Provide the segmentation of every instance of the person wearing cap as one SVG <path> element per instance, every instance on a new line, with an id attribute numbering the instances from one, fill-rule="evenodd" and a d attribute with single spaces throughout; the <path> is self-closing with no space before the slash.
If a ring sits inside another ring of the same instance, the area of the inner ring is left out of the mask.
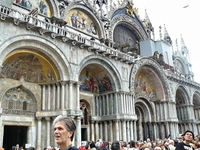
<path id="1" fill-rule="evenodd" d="M 54 132 L 54 137 L 56 142 L 59 146 L 60 150 L 79 150 L 78 148 L 74 147 L 72 147 L 72 143 L 74 135 L 76 128 L 76 126 L 74 122 L 71 117 L 64 116 L 60 115 L 61 116 L 57 116 L 53 122 Z"/>
<path id="2" fill-rule="evenodd" d="M 195 140 L 194 139 L 194 133 L 192 131 L 188 130 L 186 131 L 184 131 L 186 132 L 182 134 L 183 140 L 183 142 L 177 143 L 176 148 L 175 150 L 193 150 L 191 149 L 195 150 L 194 149 L 191 145 L 191 141 Z"/>

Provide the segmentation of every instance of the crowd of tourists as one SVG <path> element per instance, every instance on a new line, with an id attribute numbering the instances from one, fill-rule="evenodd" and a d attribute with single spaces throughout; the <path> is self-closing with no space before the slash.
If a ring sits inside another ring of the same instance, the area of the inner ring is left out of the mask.
<path id="1" fill-rule="evenodd" d="M 152 141 L 148 139 L 147 141 L 140 142 L 131 140 L 130 142 L 126 142 L 122 140 L 118 141 L 114 141 L 113 143 L 109 142 L 101 142 L 101 139 L 99 142 L 99 140 L 95 142 L 91 141 L 89 142 L 85 145 L 81 145 L 79 148 L 79 150 L 200 150 L 200 137 L 195 137 L 192 131 L 187 130 L 182 136 L 181 138 L 174 139 L 170 139 L 170 138 L 162 140 L 158 139 L 156 141 Z"/>
<path id="2" fill-rule="evenodd" d="M 72 146 L 74 134 L 76 130 L 76 126 L 72 118 L 70 117 L 60 115 L 56 117 L 53 123 L 54 129 L 54 135 L 55 141 L 58 145 L 57 149 L 49 146 L 49 147 L 42 149 L 45 150 L 200 150 L 200 137 L 195 137 L 193 132 L 189 130 L 185 131 L 185 133 L 183 133 L 181 138 L 173 139 L 168 138 L 163 140 L 157 139 L 156 141 L 152 141 L 148 138 L 147 141 L 134 141 L 132 140 L 128 142 L 121 140 L 120 141 L 108 142 L 100 140 L 95 141 L 90 141 L 86 144 L 82 143 L 81 147 L 76 148 L 75 146 Z M 33 147 L 31 147 L 26 150 L 37 150 Z M 18 149 L 12 149 L 15 150 L 20 150 L 18 144 L 17 146 Z"/>

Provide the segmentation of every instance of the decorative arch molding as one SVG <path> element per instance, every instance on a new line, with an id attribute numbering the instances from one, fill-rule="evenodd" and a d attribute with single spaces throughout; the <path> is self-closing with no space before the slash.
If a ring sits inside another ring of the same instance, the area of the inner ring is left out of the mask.
<path id="1" fill-rule="evenodd" d="M 167 101 L 172 101 L 171 93 L 169 84 L 168 83 L 167 76 L 166 78 L 165 73 L 159 64 L 155 61 L 151 59 L 147 58 L 143 58 L 141 59 L 137 61 L 136 61 L 132 68 L 132 70 L 130 74 L 130 78 L 129 82 L 130 80 L 129 86 L 130 84 L 130 91 L 134 93 L 135 89 L 134 84 L 135 86 L 135 81 L 137 73 L 139 73 L 143 67 L 149 68 L 149 69 L 154 71 L 156 76 L 157 76 L 158 81 L 159 79 L 160 84 L 163 88 L 164 92 L 163 98 Z"/>
<path id="2" fill-rule="evenodd" d="M 185 65 L 188 64 L 187 60 L 182 58 L 178 56 L 178 58 L 177 56 L 174 60 L 174 62 L 179 61 L 183 67 L 184 71 L 183 73 L 188 74 L 189 72 L 188 67 Z M 175 65 L 177 64 L 174 64 L 175 67 L 177 67 Z M 176 69 L 177 68 L 175 68 L 175 69 Z"/>
<path id="3" fill-rule="evenodd" d="M 67 12 L 66 10 L 64 18 L 66 18 L 69 12 L 73 9 L 79 9 L 85 13 L 90 17 L 91 17 L 91 18 L 97 26 L 97 30 L 99 34 L 99 38 L 104 38 L 105 36 L 105 34 L 102 24 L 94 13 L 93 11 L 92 11 L 87 7 L 83 5 L 75 3 L 76 4 L 72 3 L 74 4 L 68 6 L 67 8 Z"/>
<path id="4" fill-rule="evenodd" d="M 151 122 L 155 121 L 155 116 L 156 116 L 154 111 L 153 110 L 152 106 L 148 100 L 143 97 L 138 97 L 138 99 L 136 99 L 135 104 L 136 110 L 138 106 L 143 112 L 140 113 L 144 114 L 145 117 L 142 118 L 143 122 Z"/>
<path id="5" fill-rule="evenodd" d="M 56 16 L 56 17 L 60 18 L 60 15 L 58 7 L 58 3 L 55 2 L 57 1 L 53 1 L 47 0 L 48 5 L 49 3 L 50 8 L 52 11 L 52 16 Z"/>
<path id="6" fill-rule="evenodd" d="M 87 57 L 80 63 L 79 67 L 80 66 L 77 70 L 77 75 L 78 75 L 80 75 L 81 72 L 83 68 L 87 66 L 87 65 L 94 64 L 98 65 L 104 69 L 104 70 L 108 72 L 109 76 L 110 74 L 112 78 L 112 80 L 114 83 L 114 88 L 117 92 L 118 91 L 122 89 L 122 80 L 118 71 L 114 66 L 116 66 L 107 60 L 106 59 L 102 59 L 101 57 L 93 55 L 91 55 Z M 77 81 L 78 80 L 78 76 L 77 77 Z"/>
<path id="7" fill-rule="evenodd" d="M 150 101 L 150 99 L 146 94 L 140 93 L 138 93 L 134 95 L 134 99 L 141 99 L 139 98 L 145 99 L 149 101 Z"/>
<path id="8" fill-rule="evenodd" d="M 193 95 L 193 101 L 194 109 L 200 108 L 200 94 L 197 90 Z"/>
<path id="9" fill-rule="evenodd" d="M 122 14 L 115 16 L 111 21 L 111 28 L 109 34 L 109 38 L 112 39 L 113 39 L 113 35 L 115 27 L 120 24 L 124 24 L 128 26 L 129 28 L 135 32 L 137 37 L 140 40 L 138 41 L 146 40 L 148 38 L 147 35 L 142 27 L 138 25 L 138 24 L 134 19 L 129 16 Z"/>
<path id="10" fill-rule="evenodd" d="M 42 90 L 40 86 L 36 84 L 28 82 L 25 82 L 22 77 L 18 82 L 18 80 L 8 79 L 4 78 L 6 79 L 1 80 L 3 81 L 0 80 L 0 100 L 2 103 L 2 99 L 5 93 L 10 89 L 15 88 L 21 86 L 26 89 L 29 93 L 31 93 L 32 96 L 33 94 L 35 101 L 36 99 L 37 107 L 37 111 L 40 111 L 41 109 L 41 90 Z"/>
<path id="11" fill-rule="evenodd" d="M 19 35 L 21 36 L 16 36 L 6 41 L 1 45 L 0 46 L 0 63 L 2 66 L 3 62 L 3 61 L 9 53 L 17 49 L 26 48 L 28 48 L 34 50 L 39 53 L 41 53 L 47 56 L 54 64 L 57 69 L 61 80 L 68 80 L 71 78 L 70 75 L 72 71 L 72 70 L 69 63 L 67 59 L 63 53 L 60 48 L 58 48 L 55 44 L 50 41 L 46 39 L 44 39 L 38 36 L 24 35 Z M 59 60 L 61 61 L 56 61 Z"/>
<path id="12" fill-rule="evenodd" d="M 192 105 L 192 102 L 190 100 L 188 92 L 189 94 L 189 92 L 187 88 L 182 86 L 183 85 L 178 85 L 177 89 L 176 87 L 176 92 L 179 90 L 183 95 L 185 102 L 186 105 Z M 176 96 L 176 95 L 175 94 L 175 96 Z M 176 97 L 175 98 L 176 100 Z"/>

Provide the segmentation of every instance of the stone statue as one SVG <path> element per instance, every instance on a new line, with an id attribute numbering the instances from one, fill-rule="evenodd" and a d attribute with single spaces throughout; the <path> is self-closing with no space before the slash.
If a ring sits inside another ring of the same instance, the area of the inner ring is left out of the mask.
<path id="1" fill-rule="evenodd" d="M 126 8 L 126 13 L 132 16 L 133 17 L 135 17 L 134 12 L 134 10 L 132 6 L 130 5 L 126 6 L 127 10 Z"/>
<path id="2" fill-rule="evenodd" d="M 159 54 L 158 51 L 155 51 L 152 57 L 151 55 L 150 58 L 157 60 L 158 58 L 157 54 L 158 55 Z"/>

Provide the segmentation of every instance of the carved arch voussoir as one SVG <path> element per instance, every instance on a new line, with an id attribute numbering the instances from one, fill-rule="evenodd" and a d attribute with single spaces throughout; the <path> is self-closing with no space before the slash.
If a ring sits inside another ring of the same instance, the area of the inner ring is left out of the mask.
<path id="1" fill-rule="evenodd" d="M 134 65 L 132 70 L 130 83 L 130 91 L 133 92 L 134 92 L 135 88 L 134 87 L 135 84 L 134 84 L 136 76 L 139 71 L 141 67 L 145 66 L 149 66 L 149 68 L 153 68 L 159 75 L 159 79 L 162 80 L 163 87 L 165 90 L 165 98 L 169 100 L 171 99 L 170 88 L 169 84 L 168 83 L 167 76 L 166 78 L 165 73 L 162 67 L 156 62 L 155 61 L 148 58 L 144 58 L 139 60 L 134 64 Z"/>
<path id="2" fill-rule="evenodd" d="M 112 39 L 114 38 L 112 37 L 114 32 L 115 27 L 119 24 L 126 24 L 130 26 L 137 34 L 139 36 L 140 40 L 144 40 L 147 39 L 147 36 L 145 32 L 141 26 L 136 22 L 136 20 L 129 16 L 125 15 L 117 15 L 116 18 L 115 16 L 111 22 L 111 26 L 112 28 L 109 34 L 109 38 Z"/>

